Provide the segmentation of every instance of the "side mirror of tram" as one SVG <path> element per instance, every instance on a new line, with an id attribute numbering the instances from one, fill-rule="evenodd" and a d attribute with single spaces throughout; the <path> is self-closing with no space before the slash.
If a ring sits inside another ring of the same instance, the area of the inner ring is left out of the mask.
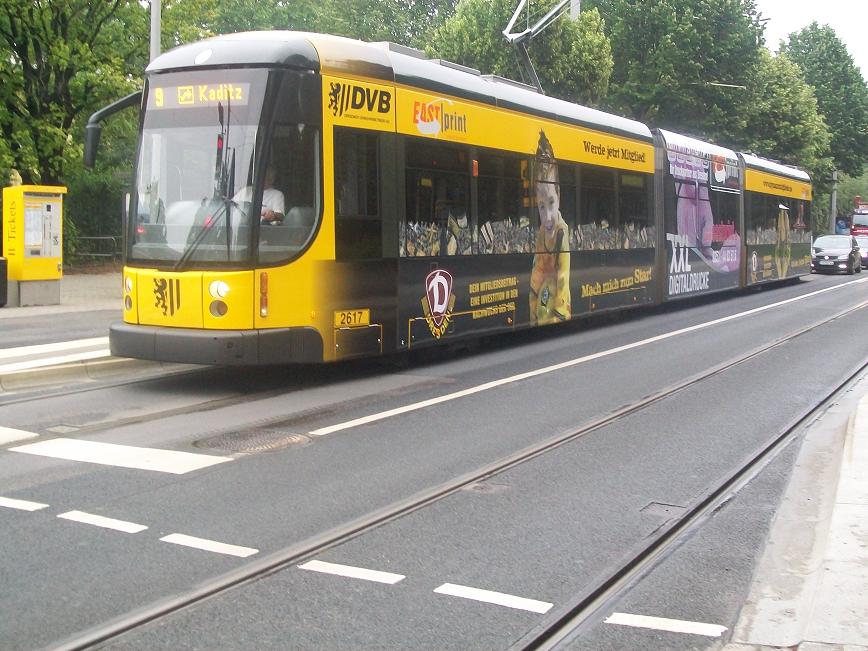
<path id="1" fill-rule="evenodd" d="M 95 165 L 102 127 L 99 123 L 85 125 L 84 162 L 85 167 L 91 168 Z"/>

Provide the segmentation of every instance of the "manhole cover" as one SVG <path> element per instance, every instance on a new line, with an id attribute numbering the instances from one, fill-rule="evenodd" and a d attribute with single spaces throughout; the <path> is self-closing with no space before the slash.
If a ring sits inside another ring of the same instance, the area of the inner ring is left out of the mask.
<path id="1" fill-rule="evenodd" d="M 200 448 L 231 453 L 252 453 L 273 451 L 292 446 L 302 446 L 310 443 L 311 439 L 306 435 L 266 429 L 256 429 L 224 434 L 194 442 L 194 446 Z"/>

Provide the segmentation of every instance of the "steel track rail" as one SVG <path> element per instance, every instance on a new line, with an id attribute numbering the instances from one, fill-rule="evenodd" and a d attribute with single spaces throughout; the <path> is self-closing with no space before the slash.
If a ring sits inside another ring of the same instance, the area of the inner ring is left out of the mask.
<path id="1" fill-rule="evenodd" d="M 866 301 L 825 319 L 775 340 L 672 385 L 574 429 L 560 433 L 538 443 L 434 487 L 427 489 L 318 535 L 292 545 L 202 583 L 183 593 L 162 599 L 92 628 L 75 634 L 46 648 L 51 651 L 75 651 L 92 648 L 209 599 L 250 584 L 432 504 L 468 486 L 510 469 L 649 407 L 705 380 L 716 376 L 833 321 L 868 305 Z M 563 615 L 554 622 L 549 617 L 545 621 L 550 623 L 535 629 L 512 647 L 518 649 L 554 648 L 539 646 L 555 638 L 556 632 L 609 593 L 629 577 L 635 576 L 642 559 L 655 551 L 659 554 L 674 537 L 686 527 L 674 523 L 655 542 L 647 546 L 568 608 L 559 610 Z M 729 491 L 744 473 L 740 468 L 725 484 Z M 704 500 L 690 511 L 697 518 L 708 499 Z M 806 420 L 804 416 L 797 420 L 793 427 Z"/>
<path id="2" fill-rule="evenodd" d="M 754 478 L 788 446 L 796 440 L 818 416 L 825 412 L 838 398 L 868 373 L 868 363 L 864 363 L 841 384 L 824 397 L 820 404 L 795 419 L 783 430 L 752 455 L 738 468 L 729 474 L 716 488 L 693 504 L 684 514 L 659 530 L 658 535 L 644 543 L 641 549 L 633 554 L 619 567 L 573 601 L 562 606 L 511 646 L 507 651 L 551 651 L 565 647 L 598 623 L 600 618 L 631 588 L 646 575 L 693 531 L 698 528 Z"/>

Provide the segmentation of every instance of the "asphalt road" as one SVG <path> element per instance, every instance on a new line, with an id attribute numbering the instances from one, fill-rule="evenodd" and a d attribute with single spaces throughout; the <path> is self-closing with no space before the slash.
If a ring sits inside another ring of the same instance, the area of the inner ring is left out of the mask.
<path id="1" fill-rule="evenodd" d="M 498 339 L 473 352 L 321 368 L 216 370 L 117 385 L 90 384 L 71 395 L 19 395 L 0 403 L 0 426 L 35 432 L 39 443 L 57 437 L 223 456 L 228 460 L 184 475 L 66 460 L 0 449 L 0 496 L 47 505 L 39 510 L 0 509 L 0 608 L 0 646 L 13 649 L 42 647 L 248 563 L 242 557 L 167 543 L 164 537 L 180 533 L 244 548 L 253 561 L 519 451 L 868 300 L 868 283 L 849 278 L 813 277 L 796 284 L 642 313 L 610 322 L 599 321 Z M 658 506 L 685 507 L 868 358 L 863 306 L 639 412 L 310 559 L 390 573 L 393 584 L 350 578 L 292 567 L 155 623 L 108 645 L 120 649 L 504 649 L 620 562 L 666 521 Z M 731 630 L 795 452 L 790 449 L 674 556 L 668 579 L 633 594 L 647 614 L 714 622 Z M 600 623 L 576 648 L 707 649 L 712 640 L 675 634 L 655 635 Z M 57 517 L 77 510 L 148 527 L 134 534 Z M 467 599 L 448 586 L 463 586 L 519 597 L 509 607 Z M 368 422 L 352 421 L 394 409 L 401 413 Z M 450 394 L 459 395 L 422 408 L 413 405 Z"/>

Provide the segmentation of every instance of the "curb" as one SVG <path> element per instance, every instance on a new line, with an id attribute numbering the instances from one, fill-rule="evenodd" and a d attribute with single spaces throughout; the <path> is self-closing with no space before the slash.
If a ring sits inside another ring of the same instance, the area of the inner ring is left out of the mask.
<path id="1" fill-rule="evenodd" d="M 724 651 L 746 651 L 788 648 L 808 648 L 812 625 L 817 617 L 816 609 L 823 577 L 829 562 L 827 554 L 833 534 L 835 511 L 842 479 L 849 469 L 849 452 L 857 426 L 864 428 L 868 410 L 868 397 L 864 378 L 856 383 L 857 388 L 827 411 L 819 422 L 814 424 L 807 433 L 757 567 L 753 583 L 729 642 L 723 647 Z"/>
<path id="2" fill-rule="evenodd" d="M 173 368 L 178 365 L 168 365 L 158 362 L 118 357 L 108 356 L 50 366 L 39 367 L 0 375 L 0 392 L 28 389 L 55 384 L 72 380 L 87 381 L 107 378 L 132 369 L 153 370 L 169 368 Z"/>

